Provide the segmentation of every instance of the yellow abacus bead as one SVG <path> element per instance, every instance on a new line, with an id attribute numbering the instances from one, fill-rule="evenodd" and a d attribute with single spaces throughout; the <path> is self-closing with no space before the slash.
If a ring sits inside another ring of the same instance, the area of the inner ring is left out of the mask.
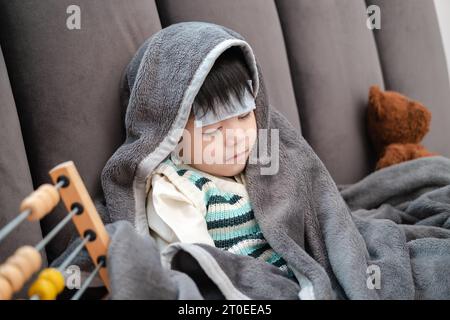
<path id="1" fill-rule="evenodd" d="M 40 296 L 38 297 L 42 300 L 53 300 L 55 299 L 57 295 L 57 291 L 53 283 L 46 279 L 38 279 L 31 285 L 29 289 L 28 294 L 30 298 L 35 295 Z"/>
<path id="2" fill-rule="evenodd" d="M 14 292 L 16 292 L 20 290 L 24 284 L 26 280 L 21 270 L 16 266 L 12 264 L 5 263 L 4 265 L 0 266 L 0 275 L 10 282 L 11 285 Z"/>
<path id="3" fill-rule="evenodd" d="M 63 290 L 65 286 L 65 281 L 64 277 L 59 270 L 58 270 L 54 268 L 47 268 L 40 273 L 38 279 L 45 279 L 49 281 L 55 286 L 57 293 L 58 294 L 63 291 Z"/>
<path id="4" fill-rule="evenodd" d="M 1 275 L 0 277 L 0 300 L 10 300 L 13 294 L 13 289 L 9 281 L 3 277 Z"/>
<path id="5" fill-rule="evenodd" d="M 40 253 L 34 247 L 30 246 L 25 246 L 18 248 L 14 255 L 17 256 L 22 256 L 26 258 L 30 266 L 32 267 L 33 273 L 38 271 L 41 267 L 42 263 L 42 258 Z"/>
<path id="6" fill-rule="evenodd" d="M 12 264 L 18 267 L 21 271 L 25 278 L 28 279 L 33 275 L 34 271 L 33 266 L 31 265 L 26 257 L 22 255 L 14 255 L 6 261 L 8 264 Z"/>

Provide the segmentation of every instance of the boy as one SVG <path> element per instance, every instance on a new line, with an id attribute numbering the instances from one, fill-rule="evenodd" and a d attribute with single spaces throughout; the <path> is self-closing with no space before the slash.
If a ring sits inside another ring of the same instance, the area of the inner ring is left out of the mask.
<path id="1" fill-rule="evenodd" d="M 263 260 L 288 273 L 286 262 L 269 246 L 255 218 L 245 185 L 244 169 L 250 153 L 255 143 L 257 128 L 254 110 L 256 106 L 251 87 L 250 75 L 240 48 L 232 46 L 218 57 L 196 97 L 180 143 L 174 152 L 154 170 L 148 181 L 147 214 L 150 230 L 161 251 L 168 245 L 175 242 L 205 243 L 236 254 L 246 255 Z"/>

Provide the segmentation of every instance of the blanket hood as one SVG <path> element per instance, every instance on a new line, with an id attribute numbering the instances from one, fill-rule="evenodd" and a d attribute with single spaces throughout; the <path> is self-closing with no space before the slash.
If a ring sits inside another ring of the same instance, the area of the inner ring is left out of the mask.
<path id="1" fill-rule="evenodd" d="M 241 48 L 252 77 L 253 92 L 260 100 L 265 100 L 261 105 L 266 106 L 265 99 L 259 89 L 260 82 L 256 60 L 251 47 L 239 34 L 227 28 L 209 23 L 195 22 L 186 22 L 172 25 L 159 31 L 144 42 L 127 67 L 121 85 L 123 102 L 127 110 L 125 115 L 126 141 L 109 160 L 102 173 L 102 184 L 108 211 L 107 223 L 117 220 L 128 220 L 134 225 L 139 233 L 144 234 L 148 232 L 145 210 L 146 184 L 147 178 L 152 172 L 175 148 L 181 136 L 179 129 L 185 128 L 194 100 L 216 59 L 227 49 L 234 46 Z M 267 117 L 260 117 L 259 122 L 262 127 L 267 127 Z"/>

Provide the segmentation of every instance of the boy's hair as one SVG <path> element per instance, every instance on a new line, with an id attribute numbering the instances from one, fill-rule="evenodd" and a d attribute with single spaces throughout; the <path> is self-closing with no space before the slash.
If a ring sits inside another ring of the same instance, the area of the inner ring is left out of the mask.
<path id="1" fill-rule="evenodd" d="M 237 47 L 231 47 L 225 51 L 218 57 L 206 78 L 195 99 L 194 103 L 199 106 L 203 116 L 210 110 L 217 116 L 217 105 L 220 105 L 230 112 L 234 111 L 230 105 L 230 96 L 235 95 L 241 104 L 246 89 L 250 88 L 248 81 L 251 77 L 241 49 Z"/>

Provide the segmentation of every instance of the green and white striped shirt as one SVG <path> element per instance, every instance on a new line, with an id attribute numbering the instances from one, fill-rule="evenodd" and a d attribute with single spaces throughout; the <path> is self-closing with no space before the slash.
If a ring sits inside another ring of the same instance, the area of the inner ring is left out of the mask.
<path id="1" fill-rule="evenodd" d="M 275 266 L 287 273 L 291 278 L 293 276 L 284 259 L 272 249 L 266 240 L 255 218 L 253 210 L 247 193 L 244 186 L 237 192 L 232 192 L 229 187 L 227 191 L 219 187 L 216 179 L 209 175 L 185 165 L 176 165 L 171 159 L 167 159 L 158 168 L 158 172 L 168 177 L 170 181 L 174 183 L 178 189 L 183 189 L 190 185 L 201 192 L 195 194 L 203 197 L 202 201 L 205 205 L 206 209 L 205 219 L 208 232 L 213 240 L 216 247 L 236 254 L 250 256 L 254 258 L 262 260 Z M 187 190 L 186 194 L 194 194 L 194 192 Z M 235 183 L 239 186 L 239 181 Z"/>

